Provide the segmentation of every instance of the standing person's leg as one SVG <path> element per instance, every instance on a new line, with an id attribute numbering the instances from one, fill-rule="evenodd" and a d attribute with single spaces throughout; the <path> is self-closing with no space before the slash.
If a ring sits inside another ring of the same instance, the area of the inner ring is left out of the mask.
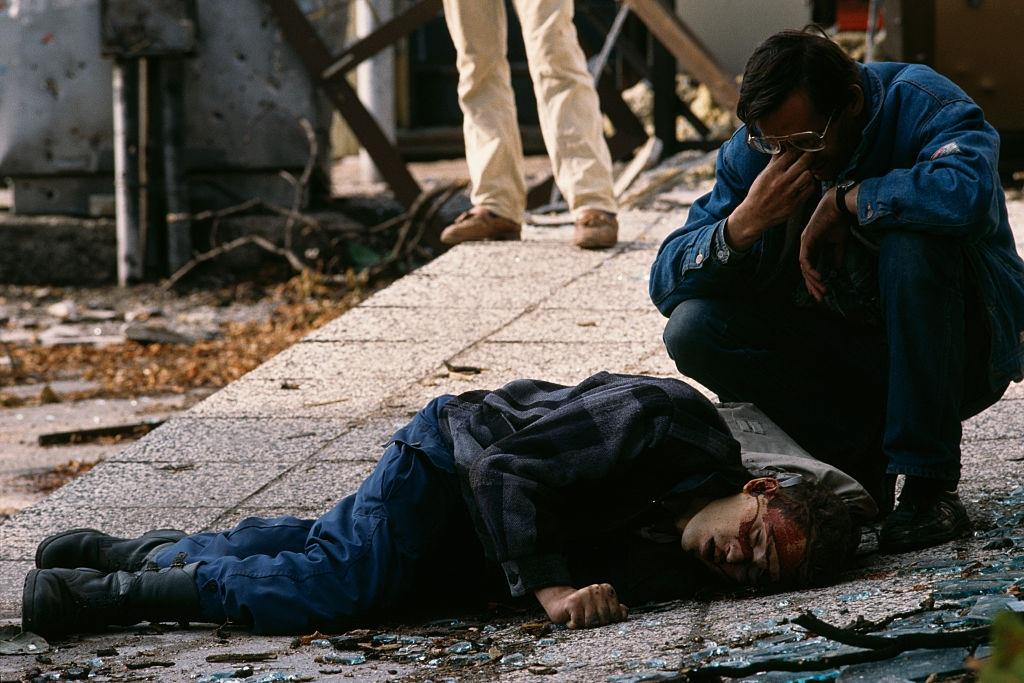
<path id="1" fill-rule="evenodd" d="M 593 227 L 591 238 L 599 237 L 599 217 L 613 218 L 617 208 L 613 192 L 612 163 L 603 132 L 603 119 L 598 98 L 573 22 L 574 6 L 572 0 L 515 0 L 514 4 L 522 26 L 529 66 L 539 110 L 542 133 L 553 167 L 556 181 L 580 224 Z M 604 240 L 587 239 L 580 247 L 607 247 L 615 243 L 615 233 L 604 228 Z"/>
<path id="2" fill-rule="evenodd" d="M 463 127 L 467 161 L 472 188 L 470 198 L 474 208 L 462 216 L 441 235 L 442 242 L 450 245 L 465 241 L 485 239 L 518 239 L 526 201 L 526 192 L 521 142 L 507 56 L 507 17 L 503 0 L 443 0 L 444 16 L 456 50 L 456 62 L 459 75 L 458 96 L 464 118 Z"/>
<path id="3" fill-rule="evenodd" d="M 753 402 L 810 453 L 855 477 L 870 491 L 884 511 L 888 496 L 883 481 L 885 463 L 881 453 L 881 434 L 884 415 L 885 381 L 885 348 L 881 330 L 848 323 L 831 315 L 781 304 L 731 299 L 699 299 L 683 302 L 673 312 L 664 332 L 665 346 L 681 372 L 715 391 L 723 401 Z"/>
<path id="4" fill-rule="evenodd" d="M 884 524 L 881 539 L 883 549 L 898 551 L 939 544 L 964 533 L 970 522 L 956 492 L 960 476 L 961 420 L 997 401 L 1006 387 L 990 387 L 987 372 L 988 336 L 971 294 L 962 241 L 909 231 L 888 232 L 881 240 L 879 267 L 880 290 L 888 342 L 889 377 L 884 449 L 889 461 L 888 472 L 906 475 L 899 506 Z M 971 316 L 981 324 L 966 325 Z"/>

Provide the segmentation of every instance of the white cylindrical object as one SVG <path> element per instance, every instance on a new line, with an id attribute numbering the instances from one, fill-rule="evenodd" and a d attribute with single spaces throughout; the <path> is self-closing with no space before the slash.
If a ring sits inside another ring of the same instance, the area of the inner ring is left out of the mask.
<path id="1" fill-rule="evenodd" d="M 393 47 L 388 47 L 362 63 L 357 68 L 357 92 L 362 103 L 373 116 L 387 137 L 394 142 L 395 136 L 395 52 Z M 355 19 L 357 35 L 361 38 L 371 33 L 383 23 L 393 18 L 393 0 L 357 0 L 356 5 Z M 381 180 L 381 176 L 365 149 L 360 149 L 360 172 L 365 181 L 375 182 Z"/>

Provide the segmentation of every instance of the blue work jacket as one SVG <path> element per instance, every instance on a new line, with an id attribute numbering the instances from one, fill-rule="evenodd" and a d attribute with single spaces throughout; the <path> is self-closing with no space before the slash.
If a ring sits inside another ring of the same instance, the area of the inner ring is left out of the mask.
<path id="1" fill-rule="evenodd" d="M 860 181 L 857 217 L 860 233 L 870 240 L 889 230 L 916 230 L 961 240 L 985 307 L 991 335 L 990 378 L 993 382 L 1024 378 L 1024 263 L 1017 252 L 998 175 L 999 134 L 985 120 L 982 110 L 957 85 L 925 65 L 896 63 L 876 63 L 860 66 L 869 117 L 860 144 L 838 180 L 850 178 Z M 740 264 L 720 262 L 713 254 L 714 233 L 740 203 L 771 157 L 753 150 L 746 144 L 746 126 L 740 128 L 718 151 L 715 187 L 692 205 L 685 225 L 666 237 L 652 266 L 649 288 L 652 301 L 666 317 L 684 300 L 740 295 L 758 290 L 757 278 L 768 271 L 750 265 L 779 259 L 785 235 L 784 227 L 767 230 Z"/>

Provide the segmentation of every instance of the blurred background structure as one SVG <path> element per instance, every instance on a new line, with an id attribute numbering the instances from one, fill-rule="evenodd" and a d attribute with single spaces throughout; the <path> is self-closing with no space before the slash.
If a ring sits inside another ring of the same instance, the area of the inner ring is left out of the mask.
<path id="1" fill-rule="evenodd" d="M 0 172 L 8 216 L 49 216 L 116 219 L 116 275 L 121 284 L 167 277 L 212 243 L 209 224 L 190 220 L 198 212 L 218 211 L 254 200 L 295 211 L 331 206 L 331 162 L 361 154 L 358 174 L 345 175 L 335 194 L 349 181 L 383 180 L 400 206 L 410 209 L 424 189 L 406 162 L 460 157 L 463 152 L 454 52 L 437 0 L 84 0 L 7 0 L 0 2 Z M 598 86 L 613 158 L 626 164 L 640 152 L 639 169 L 686 149 L 713 150 L 733 131 L 737 77 L 753 47 L 776 30 L 818 22 L 859 58 L 925 62 L 952 78 L 980 103 L 1004 137 L 1004 170 L 1009 178 L 1024 158 L 1024 74 L 1004 52 L 1024 26 L 1024 4 L 1011 0 L 780 0 L 765 4 L 739 0 L 577 0 L 576 25 Z M 510 10 L 509 49 L 518 113 L 526 154 L 544 153 L 519 26 Z M 540 177 L 530 193 L 531 208 L 557 201 L 549 178 Z M 18 272 L 18 258 L 2 262 L 16 282 L 47 277 L 45 265 L 34 261 L 31 273 Z"/>

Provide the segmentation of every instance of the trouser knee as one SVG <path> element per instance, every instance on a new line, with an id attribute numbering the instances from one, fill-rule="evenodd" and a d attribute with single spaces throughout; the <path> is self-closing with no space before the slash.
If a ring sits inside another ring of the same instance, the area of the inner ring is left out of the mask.
<path id="1" fill-rule="evenodd" d="M 711 323 L 716 316 L 715 306 L 712 301 L 696 299 L 682 302 L 673 311 L 663 333 L 663 338 L 668 354 L 674 361 L 680 372 L 690 376 L 700 375 L 702 370 L 713 361 L 717 347 L 715 343 Z"/>
<path id="2" fill-rule="evenodd" d="M 886 234 L 881 240 L 879 258 L 879 282 L 883 300 L 896 298 L 903 299 L 920 295 L 930 295 L 938 287 L 955 292 L 962 288 L 963 272 L 963 255 L 960 243 L 955 239 L 935 236 L 908 230 L 900 230 Z"/>

